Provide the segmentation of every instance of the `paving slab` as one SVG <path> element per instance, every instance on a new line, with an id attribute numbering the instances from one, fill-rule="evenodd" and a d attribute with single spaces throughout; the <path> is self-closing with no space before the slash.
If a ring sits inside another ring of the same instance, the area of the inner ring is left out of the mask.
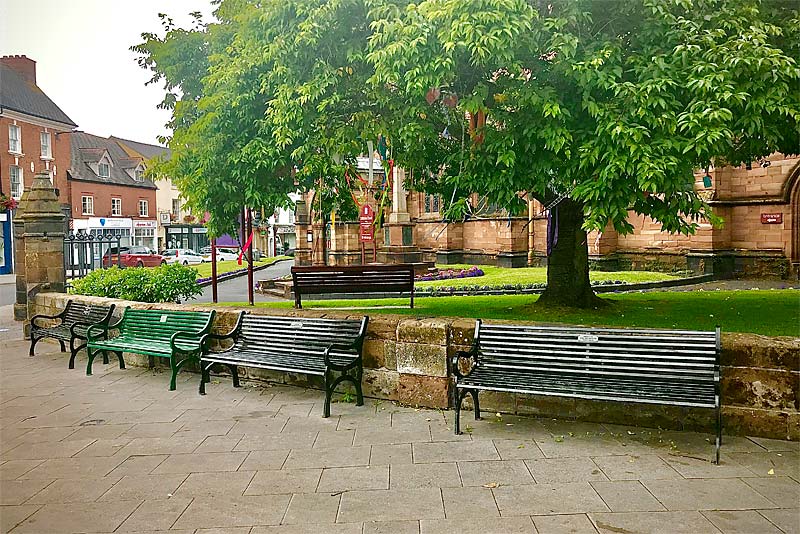
<path id="1" fill-rule="evenodd" d="M 725 534 L 780 534 L 781 530 L 775 526 L 768 520 L 757 512 L 750 510 L 743 511 L 705 511 L 701 513 L 721 531 Z"/>
<path id="2" fill-rule="evenodd" d="M 499 509 L 502 516 L 560 514 L 584 513 L 592 511 L 606 511 L 610 510 L 587 481 L 580 483 L 541 484 L 501 487 L 492 490 Z"/>
<path id="3" fill-rule="evenodd" d="M 694 511 L 685 512 L 637 512 L 615 513 L 590 513 L 589 515 L 598 531 L 602 534 L 617 534 L 634 532 L 638 534 L 663 534 L 667 532 L 671 534 L 719 534 L 719 530 L 706 518 L 700 512 Z"/>
<path id="4" fill-rule="evenodd" d="M 647 480 L 642 482 L 647 489 L 669 510 L 740 510 L 779 507 L 738 479 L 692 479 L 688 480 Z"/>

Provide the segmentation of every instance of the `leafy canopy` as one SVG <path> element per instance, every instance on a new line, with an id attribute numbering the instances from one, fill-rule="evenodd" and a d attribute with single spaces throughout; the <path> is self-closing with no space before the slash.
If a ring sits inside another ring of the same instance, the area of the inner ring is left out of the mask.
<path id="1" fill-rule="evenodd" d="M 176 28 L 165 18 L 164 37 L 143 33 L 144 42 L 136 47 L 141 65 L 154 71 L 152 82 L 164 81 L 167 92 L 163 105 L 173 110 L 172 159 L 156 169 L 173 177 L 193 209 L 210 212 L 212 233 L 230 230 L 242 205 L 271 209 L 288 203 L 288 193 L 324 182 L 330 207 L 344 206 L 349 198 L 343 172 L 378 134 L 389 135 L 397 162 L 413 170 L 412 186 L 457 199 L 450 213 L 465 212 L 468 193 L 476 192 L 513 211 L 522 204 L 518 193 L 526 191 L 545 203 L 564 193 L 584 205 L 585 228 L 603 229 L 610 221 L 620 232 L 629 232 L 628 209 L 651 216 L 672 232 L 692 232 L 701 216 L 716 221 L 707 204 L 692 191 L 693 169 L 757 159 L 773 152 L 796 153 L 798 148 L 800 16 L 779 0 L 562 0 L 428 0 L 414 5 L 403 0 L 220 0 L 214 24 L 197 23 L 190 31 Z"/>
<path id="2" fill-rule="evenodd" d="M 753 160 L 776 151 L 798 153 L 799 74 L 797 62 L 799 15 L 784 4 L 742 0 L 621 0 L 617 1 L 429 0 L 400 9 L 390 4 L 382 6 L 383 18 L 374 21 L 370 56 L 376 70 L 373 80 L 402 94 L 413 118 L 397 131 L 402 144 L 429 147 L 425 162 L 432 172 L 418 174 L 426 188 L 456 188 L 461 193 L 479 192 L 512 209 L 521 202 L 517 193 L 525 190 L 546 204 L 563 192 L 584 205 L 586 229 L 603 229 L 609 221 L 621 232 L 629 232 L 628 209 L 651 216 L 671 232 L 692 233 L 700 216 L 716 221 L 707 204 L 692 190 L 694 169 Z M 485 127 L 470 131 L 464 115 L 485 114 Z M 430 106 L 424 97 L 430 94 L 440 97 Z"/>

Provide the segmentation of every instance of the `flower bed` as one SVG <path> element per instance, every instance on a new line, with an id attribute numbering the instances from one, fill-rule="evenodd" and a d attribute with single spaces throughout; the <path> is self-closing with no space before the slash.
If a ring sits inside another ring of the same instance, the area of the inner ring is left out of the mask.
<path id="1" fill-rule="evenodd" d="M 455 269 L 440 270 L 436 273 L 418 275 L 414 278 L 416 282 L 441 280 L 476 277 L 484 276 L 484 271 L 474 265 L 468 269 L 453 270 Z"/>

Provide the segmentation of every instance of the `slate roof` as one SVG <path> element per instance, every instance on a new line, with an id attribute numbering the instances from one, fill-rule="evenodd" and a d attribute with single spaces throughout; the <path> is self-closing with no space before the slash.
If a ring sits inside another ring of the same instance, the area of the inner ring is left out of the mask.
<path id="1" fill-rule="evenodd" d="M 146 160 L 158 157 L 163 157 L 168 160 L 171 156 L 171 149 L 162 146 L 133 141 L 111 136 L 109 139 L 114 141 L 140 155 Z"/>
<path id="2" fill-rule="evenodd" d="M 0 110 L 9 110 L 35 117 L 49 120 L 64 124 L 69 130 L 78 126 L 36 85 L 25 80 L 12 69 L 4 65 L 0 65 Z"/>
<path id="3" fill-rule="evenodd" d="M 130 157 L 115 141 L 83 132 L 74 132 L 69 135 L 71 143 L 71 163 L 68 172 L 70 179 L 74 180 L 118 185 L 152 189 L 157 189 L 151 180 L 146 179 L 142 181 L 137 181 L 124 170 L 137 166 L 131 164 L 135 159 Z M 108 178 L 102 178 L 96 174 L 91 165 L 99 161 L 107 151 L 112 163 Z"/>

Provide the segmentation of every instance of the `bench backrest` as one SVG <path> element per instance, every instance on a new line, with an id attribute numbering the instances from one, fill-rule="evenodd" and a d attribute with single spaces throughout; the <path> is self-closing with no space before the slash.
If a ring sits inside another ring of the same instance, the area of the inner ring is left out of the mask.
<path id="1" fill-rule="evenodd" d="M 719 355 L 720 337 L 719 328 L 714 331 L 608 329 L 604 328 L 483 324 L 479 320 L 476 325 L 476 338 L 479 342 L 479 365 L 511 370 L 528 368 L 568 376 L 581 376 L 592 375 L 609 383 L 621 377 L 648 380 L 677 381 L 686 383 L 719 382 Z"/>
<path id="2" fill-rule="evenodd" d="M 168 340 L 176 331 L 182 331 L 200 335 L 209 331 L 215 312 L 187 311 L 149 309 L 135 309 L 128 306 L 124 312 L 122 320 L 117 327 L 122 333 L 155 340 Z"/>
<path id="3" fill-rule="evenodd" d="M 301 295 L 316 294 L 345 293 L 386 293 L 409 292 L 413 295 L 414 283 L 414 266 L 405 264 L 386 265 L 326 266 L 293 266 L 291 270 L 293 281 L 293 287 L 298 308 L 301 304 Z"/>
<path id="4" fill-rule="evenodd" d="M 234 346 L 236 350 L 253 351 L 284 352 L 288 354 L 306 353 L 320 355 L 331 344 L 356 345 L 353 351 L 338 351 L 359 355 L 366 332 L 368 318 L 354 319 L 333 319 L 260 315 L 245 313 L 240 318 L 240 324 Z"/>
<path id="5" fill-rule="evenodd" d="M 114 303 L 108 306 L 104 305 L 87 304 L 80 302 L 69 300 L 65 309 L 63 319 L 63 324 L 70 325 L 77 323 L 88 324 L 93 324 L 101 322 L 108 319 L 115 308 Z"/>

